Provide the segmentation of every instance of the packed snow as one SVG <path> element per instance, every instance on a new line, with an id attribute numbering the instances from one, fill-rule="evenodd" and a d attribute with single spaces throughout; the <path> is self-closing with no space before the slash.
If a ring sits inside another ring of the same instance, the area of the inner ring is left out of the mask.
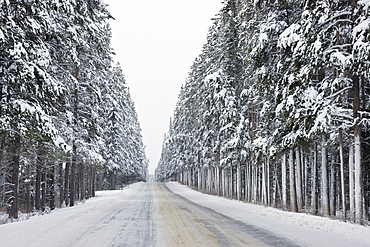
<path id="1" fill-rule="evenodd" d="M 249 204 L 234 200 L 230 200 L 225 198 L 200 193 L 177 183 L 167 183 L 167 186 L 174 192 L 196 203 L 214 210 L 229 217 L 258 226 L 287 238 L 305 246 L 324 247 L 334 246 L 337 247 L 346 247 L 350 246 L 363 247 L 370 247 L 370 227 L 367 227 L 316 216 L 299 213 L 288 212 L 277 209 L 257 205 Z"/>
<path id="2" fill-rule="evenodd" d="M 204 207 L 208 207 L 224 215 L 245 223 L 252 224 L 282 236 L 304 246 L 334 246 L 338 247 L 351 246 L 361 247 L 370 246 L 370 228 L 362 226 L 310 215 L 287 212 L 271 208 L 249 204 L 216 196 L 206 195 L 174 182 L 166 183 L 169 189 L 187 199 Z M 87 232 L 92 231 L 89 243 L 91 247 L 98 244 L 108 243 L 112 233 L 108 232 L 108 228 L 100 234 L 94 234 L 97 228 L 105 228 L 104 224 L 100 227 L 101 223 L 114 224 L 122 224 L 121 220 L 111 221 L 103 218 L 111 212 L 122 211 L 127 202 L 144 189 L 143 183 L 137 183 L 122 190 L 97 192 L 98 196 L 71 208 L 62 208 L 45 215 L 32 217 L 28 220 L 10 224 L 0 225 L 1 246 L 39 246 L 43 245 L 64 246 L 78 245 L 79 237 Z M 94 232 L 90 229 L 94 227 Z M 157 213 L 153 210 L 153 214 Z"/>

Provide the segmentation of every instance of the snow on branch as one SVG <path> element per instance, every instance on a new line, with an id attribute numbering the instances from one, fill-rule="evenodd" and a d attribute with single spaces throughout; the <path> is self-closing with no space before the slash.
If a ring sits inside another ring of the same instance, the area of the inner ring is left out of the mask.
<path id="1" fill-rule="evenodd" d="M 293 24 L 287 28 L 280 36 L 278 40 L 278 47 L 282 48 L 286 48 L 292 46 L 292 44 L 300 40 L 300 36 L 298 33 L 299 28 L 300 30 L 300 25 L 298 24 Z"/>

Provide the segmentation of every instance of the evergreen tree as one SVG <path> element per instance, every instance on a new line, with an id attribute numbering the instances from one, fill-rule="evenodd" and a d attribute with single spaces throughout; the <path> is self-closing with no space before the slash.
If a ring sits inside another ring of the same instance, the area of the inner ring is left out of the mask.
<path id="1" fill-rule="evenodd" d="M 187 184 L 193 182 L 201 190 L 264 205 L 280 206 L 287 210 L 332 216 L 338 214 L 337 205 L 342 212 L 342 218 L 346 219 L 348 199 L 351 219 L 362 224 L 367 217 L 366 204 L 369 185 L 363 179 L 369 171 L 367 163 L 368 139 L 368 62 L 369 29 L 368 14 L 369 4 L 365 1 L 224 1 L 224 6 L 214 19 L 201 54 L 193 64 L 187 80 L 181 91 L 170 130 L 165 137 L 161 160 L 156 171 L 163 181 L 170 177 Z"/>

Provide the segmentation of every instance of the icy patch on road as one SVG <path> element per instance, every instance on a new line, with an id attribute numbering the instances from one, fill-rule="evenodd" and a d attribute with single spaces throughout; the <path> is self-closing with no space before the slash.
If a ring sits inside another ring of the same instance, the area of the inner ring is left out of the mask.
<path id="1" fill-rule="evenodd" d="M 370 227 L 366 227 L 362 226 L 321 217 L 305 214 L 288 212 L 272 208 L 245 203 L 216 196 L 207 195 L 191 189 L 178 183 L 170 182 L 165 185 L 175 193 L 180 195 L 193 202 L 212 209 L 222 214 L 240 221 L 255 225 L 294 241 L 305 246 L 325 247 L 329 246 L 344 247 L 350 246 L 365 247 L 370 246 Z"/>

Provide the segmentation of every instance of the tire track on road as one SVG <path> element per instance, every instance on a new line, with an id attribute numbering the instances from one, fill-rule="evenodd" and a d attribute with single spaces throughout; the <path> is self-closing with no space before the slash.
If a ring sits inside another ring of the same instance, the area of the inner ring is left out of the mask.
<path id="1" fill-rule="evenodd" d="M 170 191 L 165 184 L 157 184 L 158 189 L 154 189 L 156 193 L 160 192 L 164 206 L 162 207 L 171 207 L 173 216 L 171 217 L 162 217 L 166 221 L 161 224 L 176 224 L 170 219 L 178 217 L 183 219 L 188 226 L 185 228 L 174 226 L 175 232 L 179 228 L 179 233 L 189 231 L 194 231 L 193 235 L 199 234 L 203 242 L 199 245 L 180 245 L 175 246 L 281 246 L 288 247 L 299 246 L 291 241 L 259 227 L 243 222 L 231 218 L 221 214 L 213 210 L 194 203 L 181 196 Z M 166 213 L 166 211 L 162 209 L 159 213 L 160 214 Z M 168 246 L 173 246 L 170 241 Z M 170 240 L 172 236 L 167 236 Z M 190 233 L 186 233 L 186 235 L 190 235 Z"/>

